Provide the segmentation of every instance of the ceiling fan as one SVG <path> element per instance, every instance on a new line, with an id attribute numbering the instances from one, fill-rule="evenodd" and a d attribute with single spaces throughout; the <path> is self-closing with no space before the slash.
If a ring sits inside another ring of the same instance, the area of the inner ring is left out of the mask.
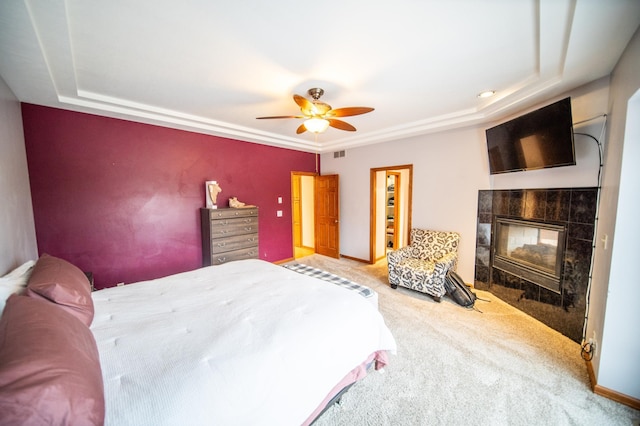
<path id="1" fill-rule="evenodd" d="M 303 133 L 307 130 L 314 133 L 322 133 L 330 126 L 337 129 L 348 131 L 356 131 L 355 127 L 344 121 L 336 119 L 335 117 L 343 117 L 359 115 L 373 111 L 375 108 L 365 107 L 349 107 L 333 109 L 331 106 L 319 100 L 324 93 L 324 90 L 320 88 L 311 88 L 307 93 L 311 96 L 313 100 L 309 100 L 299 95 L 294 94 L 293 99 L 300 108 L 302 115 L 258 117 L 256 119 L 272 119 L 293 118 L 306 119 L 297 129 L 295 133 L 299 134 Z"/>

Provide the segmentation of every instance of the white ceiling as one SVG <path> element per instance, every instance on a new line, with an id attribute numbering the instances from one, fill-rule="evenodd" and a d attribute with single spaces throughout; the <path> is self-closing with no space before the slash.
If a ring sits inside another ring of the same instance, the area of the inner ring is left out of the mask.
<path id="1" fill-rule="evenodd" d="M 312 152 L 325 152 L 491 121 L 609 74 L 640 23 L 640 0 L 627 0 L 326 0 L 319 2 L 292 0 L 251 1 L 193 0 L 1 0 L 0 5 L 0 74 L 20 101 L 109 116 Z M 356 133 L 330 129 L 316 138 L 310 133 L 295 135 L 300 120 L 255 120 L 259 116 L 299 114 L 291 95 L 303 95 L 314 86 L 326 90 L 322 100 L 333 107 L 360 106 L 375 107 L 375 112 L 343 119 L 358 128 Z M 477 93 L 490 88 L 498 92 L 490 99 L 478 99 Z"/>

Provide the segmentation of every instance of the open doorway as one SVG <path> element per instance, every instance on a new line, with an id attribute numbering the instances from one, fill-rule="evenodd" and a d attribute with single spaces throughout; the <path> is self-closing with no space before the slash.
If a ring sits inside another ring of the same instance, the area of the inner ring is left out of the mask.
<path id="1" fill-rule="evenodd" d="M 294 260 L 315 253 L 315 192 L 314 188 L 315 184 L 315 173 L 302 172 L 291 172 L 292 226 Z"/>
<path id="2" fill-rule="evenodd" d="M 411 226 L 412 196 L 412 185 L 413 165 L 400 165 L 378 168 L 372 168 L 370 173 L 371 177 L 371 197 L 370 204 L 371 208 L 370 251 L 370 262 L 374 263 L 385 257 L 388 250 L 395 250 L 408 245 Z"/>
<path id="3" fill-rule="evenodd" d="M 400 208 L 402 200 L 401 191 L 401 173 L 393 171 L 386 171 L 385 205 L 385 246 L 386 252 L 399 248 L 399 232 L 396 232 L 396 228 L 400 230 L 401 221 L 400 218 Z"/>

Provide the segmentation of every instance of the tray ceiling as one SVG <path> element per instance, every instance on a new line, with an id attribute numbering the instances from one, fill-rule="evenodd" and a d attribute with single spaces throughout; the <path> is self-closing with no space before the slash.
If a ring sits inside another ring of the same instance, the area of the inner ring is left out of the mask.
<path id="1" fill-rule="evenodd" d="M 222 1 L 173 2 L 167 1 L 5 0 L 0 6 L 0 74 L 20 101 L 109 116 L 265 144 L 314 152 L 325 152 L 492 121 L 609 74 L 640 23 L 640 2 L 627 0 L 489 0 L 367 2 L 351 0 L 315 2 L 276 0 L 270 2 Z M 304 95 L 313 86 L 326 90 L 322 100 L 333 107 L 370 106 L 376 111 L 346 120 L 359 130 L 354 133 L 331 129 L 319 135 L 294 133 L 301 120 L 255 120 L 260 116 L 299 114 L 292 94 Z M 478 92 L 496 89 L 495 97 L 478 99 Z"/>

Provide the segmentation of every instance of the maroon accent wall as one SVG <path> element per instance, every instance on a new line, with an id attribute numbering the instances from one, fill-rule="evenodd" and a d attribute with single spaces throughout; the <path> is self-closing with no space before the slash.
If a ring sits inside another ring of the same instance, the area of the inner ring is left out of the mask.
<path id="1" fill-rule="evenodd" d="M 259 240 L 260 258 L 271 262 L 292 258 L 291 202 L 290 171 L 315 172 L 315 154 L 87 114 L 22 103 L 25 140 L 38 247 L 39 252 L 61 257 L 94 274 L 96 288 L 110 287 L 120 282 L 129 283 L 194 269 L 201 266 L 201 246 L 199 208 L 205 205 L 204 181 L 217 180 L 223 191 L 218 197 L 218 205 L 223 206 L 231 196 L 260 208 Z M 276 210 L 283 210 L 283 217 L 276 217 Z M 283 197 L 283 204 L 276 204 L 279 196 Z"/>

